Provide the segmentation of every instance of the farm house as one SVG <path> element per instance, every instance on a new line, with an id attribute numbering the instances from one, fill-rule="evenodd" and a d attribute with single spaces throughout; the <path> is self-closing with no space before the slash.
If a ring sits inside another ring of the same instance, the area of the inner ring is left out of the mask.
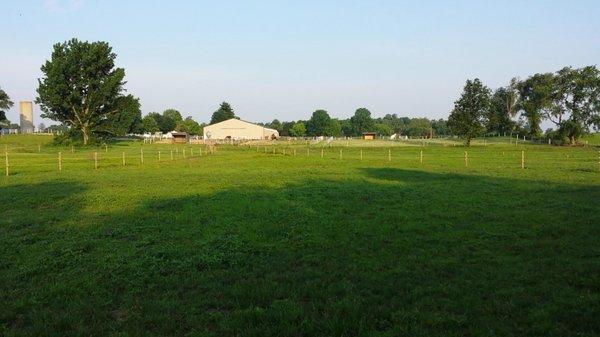
<path id="1" fill-rule="evenodd" d="M 272 129 L 248 122 L 237 119 L 230 119 L 225 121 L 217 123 L 204 127 L 204 132 L 203 137 L 205 140 L 210 139 L 221 140 L 225 139 L 242 140 L 271 139 L 278 138 L 279 134 L 277 130 Z"/>

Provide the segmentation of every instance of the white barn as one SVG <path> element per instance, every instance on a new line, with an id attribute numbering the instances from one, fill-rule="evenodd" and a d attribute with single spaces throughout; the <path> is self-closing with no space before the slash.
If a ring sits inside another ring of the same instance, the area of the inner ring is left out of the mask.
<path id="1" fill-rule="evenodd" d="M 272 129 L 248 122 L 233 118 L 228 120 L 203 127 L 203 138 L 206 140 L 210 139 L 219 140 L 227 139 L 240 140 L 246 140 L 269 139 L 278 138 L 279 134 L 277 130 Z"/>

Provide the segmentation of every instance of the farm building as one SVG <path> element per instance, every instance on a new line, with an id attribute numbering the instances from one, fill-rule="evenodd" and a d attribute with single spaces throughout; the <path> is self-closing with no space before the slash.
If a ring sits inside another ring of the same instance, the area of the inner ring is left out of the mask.
<path id="1" fill-rule="evenodd" d="M 363 133 L 363 139 L 368 140 L 374 140 L 376 136 L 377 135 L 373 132 L 367 132 Z"/>
<path id="2" fill-rule="evenodd" d="M 204 127 L 203 139 L 207 139 L 224 140 L 222 139 L 245 140 L 268 139 L 278 138 L 279 134 L 277 130 L 272 129 L 248 122 L 236 119 L 231 119 L 217 123 Z"/>
<path id="3" fill-rule="evenodd" d="M 183 132 L 171 132 L 172 139 L 172 143 L 187 143 L 187 133 Z"/>

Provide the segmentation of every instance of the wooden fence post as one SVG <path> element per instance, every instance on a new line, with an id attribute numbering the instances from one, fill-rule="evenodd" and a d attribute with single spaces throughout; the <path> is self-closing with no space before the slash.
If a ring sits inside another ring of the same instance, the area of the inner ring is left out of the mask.
<path id="1" fill-rule="evenodd" d="M 122 163 L 124 167 L 126 164 L 125 158 L 125 154 L 126 153 L 122 152 Z"/>
<path id="2" fill-rule="evenodd" d="M 525 163 L 524 150 L 522 150 L 521 153 L 521 168 L 524 169 L 525 167 Z"/>
<path id="3" fill-rule="evenodd" d="M 296 148 L 294 148 L 293 153 L 294 156 L 296 156 Z"/>
<path id="4" fill-rule="evenodd" d="M 104 144 L 105 148 L 105 152 L 107 153 L 108 152 L 108 148 L 106 143 Z"/>
<path id="5" fill-rule="evenodd" d="M 388 149 L 388 161 L 391 162 L 391 149 Z"/>
<path id="6" fill-rule="evenodd" d="M 171 148 L 170 153 L 171 160 L 173 160 L 173 151 Z"/>
<path id="7" fill-rule="evenodd" d="M 9 174 L 9 155 L 7 151 L 5 151 L 5 170 L 6 176 L 9 176 L 10 172 Z"/>
<path id="8" fill-rule="evenodd" d="M 41 152 L 41 146 L 42 145 L 38 144 L 38 153 Z"/>
<path id="9" fill-rule="evenodd" d="M 140 156 L 141 164 L 144 164 L 144 162 L 143 149 L 140 149 Z"/>
<path id="10" fill-rule="evenodd" d="M 190 148 L 190 153 L 191 151 L 190 157 L 193 157 L 193 148 Z"/>
<path id="11" fill-rule="evenodd" d="M 468 153 L 469 152 L 465 151 L 465 156 L 464 154 L 465 162 L 465 167 L 468 167 Z"/>
<path id="12" fill-rule="evenodd" d="M 58 168 L 59 172 L 62 172 L 62 152 L 59 152 L 58 155 Z"/>
<path id="13" fill-rule="evenodd" d="M 364 150 L 360 149 L 360 160 L 364 159 L 363 158 L 363 151 Z"/>
<path id="14" fill-rule="evenodd" d="M 307 147 L 307 156 L 310 156 L 310 147 Z"/>
<path id="15" fill-rule="evenodd" d="M 94 152 L 94 157 L 95 169 L 98 169 L 98 159 L 97 152 Z"/>
<path id="16" fill-rule="evenodd" d="M 321 152 L 321 158 L 325 157 L 324 156 L 324 150 L 322 147 Z"/>
<path id="17" fill-rule="evenodd" d="M 161 159 L 161 152 L 159 149 L 158 154 L 158 160 L 160 163 Z"/>
<path id="18" fill-rule="evenodd" d="M 339 156 L 341 160 L 343 157 L 342 149 L 340 149 L 340 151 Z"/>
<path id="19" fill-rule="evenodd" d="M 185 149 L 182 150 L 183 156 L 184 160 L 186 157 L 186 153 Z"/>
<path id="20" fill-rule="evenodd" d="M 420 163 L 423 164 L 423 152 L 421 149 L 420 154 Z"/>

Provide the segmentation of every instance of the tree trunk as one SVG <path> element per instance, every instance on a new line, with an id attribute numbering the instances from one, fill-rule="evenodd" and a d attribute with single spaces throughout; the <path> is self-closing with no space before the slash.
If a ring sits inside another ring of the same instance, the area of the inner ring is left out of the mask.
<path id="1" fill-rule="evenodd" d="M 83 144 L 84 146 L 88 145 L 89 139 L 89 130 L 87 126 L 83 126 L 82 125 L 81 130 L 83 137 Z"/>

